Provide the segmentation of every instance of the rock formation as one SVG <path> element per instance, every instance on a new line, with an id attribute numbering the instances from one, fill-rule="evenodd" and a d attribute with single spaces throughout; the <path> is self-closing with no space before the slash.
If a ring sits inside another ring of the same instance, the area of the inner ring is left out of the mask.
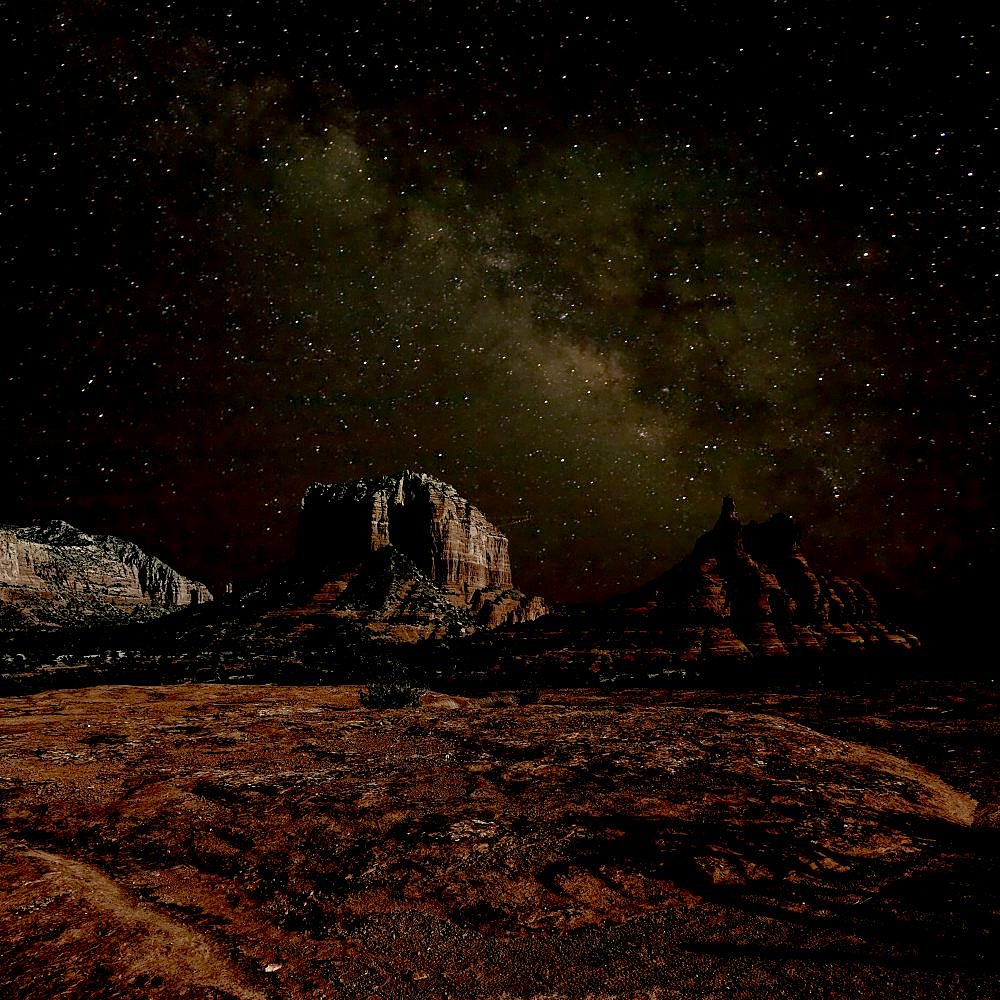
<path id="1" fill-rule="evenodd" d="M 788 515 L 776 514 L 763 524 L 741 525 L 732 498 L 726 497 L 716 526 L 697 540 L 693 553 L 658 579 L 618 602 L 666 623 L 687 626 L 689 644 L 683 656 L 697 658 L 699 642 L 718 655 L 778 656 L 869 647 L 909 649 L 918 645 L 914 636 L 887 627 L 879 620 L 877 603 L 868 589 L 858 580 L 814 573 L 800 547 L 801 530 Z"/>
<path id="2" fill-rule="evenodd" d="M 428 475 L 406 471 L 399 475 L 334 485 L 313 484 L 303 497 L 299 542 L 299 560 L 315 565 L 348 565 L 389 545 L 404 553 L 458 607 L 468 607 L 477 591 L 512 590 L 508 540 L 482 513 L 452 487 Z"/>
<path id="3" fill-rule="evenodd" d="M 48 628 L 112 623 L 155 617 L 189 605 L 210 602 L 213 597 L 203 584 L 190 580 L 130 542 L 111 536 L 91 536 L 60 520 L 28 527 L 0 526 L 0 628 Z"/>
<path id="4" fill-rule="evenodd" d="M 704 663 L 803 659 L 851 653 L 875 654 L 907 652 L 920 646 L 915 636 L 882 623 L 874 596 L 856 579 L 815 573 L 800 546 L 801 531 L 788 515 L 776 514 L 763 524 L 741 524 L 731 498 L 725 498 L 718 522 L 696 542 L 692 554 L 654 581 L 604 605 L 566 608 L 523 630 L 493 640 L 493 649 L 470 647 L 471 658 L 486 662 L 499 658 L 509 666 L 530 668 L 557 682 L 591 677 L 649 679 Z"/>
<path id="5" fill-rule="evenodd" d="M 337 598 L 329 603 L 342 610 L 365 610 L 370 616 L 392 622 L 407 606 L 418 616 L 436 617 L 453 632 L 456 621 L 466 626 L 492 628 L 533 620 L 548 611 L 542 598 L 528 598 L 512 585 L 508 538 L 471 503 L 449 485 L 427 474 L 404 471 L 398 475 L 338 484 L 313 484 L 303 497 L 296 566 L 299 573 L 339 581 Z M 357 575 L 382 578 L 383 584 L 374 591 L 358 583 Z M 447 601 L 460 615 L 440 615 L 433 597 Z M 416 607 L 402 595 L 406 592 L 423 595 Z M 399 554 L 404 559 L 388 559 L 386 549 Z M 392 567 L 391 585 L 386 585 L 385 570 Z"/>
<path id="6" fill-rule="evenodd" d="M 417 568 L 409 557 L 392 546 L 384 546 L 353 566 L 326 573 L 284 574 L 266 581 L 264 586 L 247 597 L 243 604 L 260 609 L 260 615 L 253 625 L 254 636 L 267 644 L 320 645 L 342 633 L 344 624 L 360 626 L 366 636 L 402 642 L 462 635 L 472 631 L 471 618 L 449 600 L 442 591 Z"/>
<path id="7" fill-rule="evenodd" d="M 289 567 L 265 579 L 240 601 L 249 633 L 268 644 L 321 645 L 336 638 L 345 626 L 359 626 L 367 635 L 397 642 L 453 637 L 533 620 L 548 612 L 544 600 L 519 593 L 512 585 L 508 538 L 452 486 L 425 474 L 405 471 L 398 475 L 338 484 L 314 484 L 303 495 L 297 552 Z"/>

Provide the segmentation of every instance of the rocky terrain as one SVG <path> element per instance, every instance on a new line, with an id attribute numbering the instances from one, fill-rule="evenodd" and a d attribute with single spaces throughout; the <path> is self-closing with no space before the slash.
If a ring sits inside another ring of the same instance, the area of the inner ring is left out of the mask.
<path id="1" fill-rule="evenodd" d="M 892 690 L 693 692 L 544 691 L 535 705 L 509 691 L 477 699 L 426 693 L 418 707 L 388 711 L 361 708 L 353 687 L 103 687 L 5 699 L 0 724 L 0 898 L 0 991 L 4 996 L 145 997 L 969 997 L 990 995 L 998 972 L 997 698 L 991 686 L 910 683 Z"/>
<path id="2" fill-rule="evenodd" d="M 0 526 L 0 630 L 75 627 L 87 624 L 107 624 L 150 619 L 193 604 L 205 604 L 213 599 L 206 586 L 183 576 L 158 559 L 145 553 L 135 544 L 116 537 L 88 535 L 61 520 L 28 527 Z"/>
<path id="3" fill-rule="evenodd" d="M 304 576 L 333 572 L 347 593 L 345 603 L 357 607 L 362 591 L 375 598 L 373 608 L 383 612 L 387 599 L 405 606 L 404 582 L 372 592 L 365 582 L 357 585 L 357 576 L 385 575 L 383 569 L 391 560 L 383 550 L 391 550 L 406 560 L 396 558 L 392 567 L 418 590 L 425 590 L 428 583 L 472 625 L 490 628 L 533 620 L 548 611 L 541 597 L 530 598 L 513 588 L 508 539 L 470 502 L 449 485 L 427 474 L 405 471 L 398 475 L 338 484 L 314 484 L 303 496 L 296 567 Z M 381 616 L 381 621 L 392 621 L 392 611 Z"/>
<path id="4" fill-rule="evenodd" d="M 313 484 L 302 499 L 299 538 L 299 563 L 322 566 L 351 565 L 388 546 L 406 554 L 425 575 L 458 606 L 467 608 L 477 591 L 512 590 L 508 539 L 486 517 L 454 488 L 426 474 L 405 471 L 397 476 L 328 485 Z"/>
<path id="5" fill-rule="evenodd" d="M 645 614 L 657 620 L 694 627 L 687 636 L 698 639 L 705 654 L 716 656 L 770 657 L 867 648 L 910 650 L 919 644 L 914 636 L 881 623 L 875 598 L 859 580 L 815 573 L 801 550 L 801 530 L 788 515 L 774 514 L 766 523 L 742 525 L 731 498 L 726 497 L 716 526 L 697 540 L 693 553 L 652 583 L 615 603 L 619 606 Z"/>
<path id="6" fill-rule="evenodd" d="M 553 611 L 513 589 L 506 538 L 453 489 L 425 475 L 313 487 L 305 496 L 297 557 L 241 597 L 206 605 L 199 589 L 118 540 L 92 539 L 64 525 L 19 533 L 3 564 L 27 604 L 28 580 L 68 623 L 106 601 L 121 617 L 184 604 L 176 615 L 131 627 L 9 634 L 0 651 L 0 795 L 0 995 L 15 997 L 686 997 L 987 996 L 999 970 L 994 935 L 1000 886 L 997 698 L 992 683 L 894 680 L 886 657 L 913 664 L 917 640 L 883 623 L 872 595 L 857 581 L 814 572 L 788 517 L 742 526 L 731 500 L 688 558 L 653 583 L 604 606 Z M 834 678 L 841 688 L 788 686 Z M 752 686 L 766 676 L 781 682 L 767 691 Z"/>
<path id="7" fill-rule="evenodd" d="M 236 597 L 178 618 L 155 633 L 108 639 L 120 649 L 136 651 L 158 644 L 173 629 L 173 647 L 180 653 L 227 650 L 293 654 L 302 649 L 337 648 L 367 642 L 394 645 L 444 639 L 450 644 L 443 658 L 457 674 L 531 671 L 551 683 L 581 683 L 600 675 L 644 682 L 708 667 L 770 663 L 816 664 L 830 657 L 892 657 L 913 652 L 920 644 L 913 634 L 882 622 L 875 598 L 859 580 L 815 572 L 802 550 L 798 525 L 782 514 L 744 527 L 728 497 L 716 525 L 696 541 L 692 554 L 656 580 L 606 605 L 550 608 L 541 597 L 527 597 L 512 585 L 508 539 L 452 487 L 424 473 L 404 472 L 398 475 L 338 484 L 314 484 L 303 497 L 297 551 L 291 562 Z M 122 541 L 88 538 L 66 525 L 43 529 L 49 542 L 41 548 L 26 528 L 10 534 L 0 580 L 0 609 L 17 607 L 17 623 L 34 623 L 40 601 L 49 619 L 78 624 L 108 621 L 109 615 L 203 603 L 208 593 Z"/>
<path id="8" fill-rule="evenodd" d="M 55 653 L 97 655 L 102 643 L 132 650 L 168 647 L 184 653 L 252 646 L 270 652 L 371 641 L 393 644 L 461 636 L 535 620 L 549 611 L 542 597 L 528 597 L 512 585 L 508 539 L 452 487 L 424 474 L 404 472 L 396 476 L 331 485 L 314 484 L 303 498 L 296 557 L 242 592 L 205 608 L 212 597 L 204 586 L 183 577 L 120 539 L 88 536 L 59 521 L 39 528 L 0 529 L 0 634 L 57 624 L 83 631 L 65 651 L 48 644 Z M 197 610 L 154 630 L 99 634 L 92 628 L 150 619 L 171 609 Z M 35 661 L 38 650 L 18 647 L 16 641 L 2 644 Z"/>
<path id="9" fill-rule="evenodd" d="M 703 676 L 708 680 L 746 668 L 814 671 L 827 663 L 835 674 L 863 659 L 872 669 L 914 654 L 921 644 L 915 635 L 881 621 L 876 600 L 859 580 L 814 572 L 802 550 L 798 525 L 779 513 L 763 524 L 741 525 L 732 500 L 727 497 L 716 525 L 697 540 L 692 553 L 660 577 L 633 592 L 598 606 L 563 607 L 518 630 L 505 629 L 485 642 L 475 638 L 467 644 L 467 660 L 481 665 L 502 663 L 507 671 L 528 671 L 541 677 L 544 683 L 578 683 L 591 679 L 645 684 Z"/>

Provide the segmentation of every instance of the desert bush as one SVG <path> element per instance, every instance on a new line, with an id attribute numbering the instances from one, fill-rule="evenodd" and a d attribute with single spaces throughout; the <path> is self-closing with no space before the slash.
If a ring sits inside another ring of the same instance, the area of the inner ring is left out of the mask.
<path id="1" fill-rule="evenodd" d="M 538 703 L 540 695 L 538 686 L 534 681 L 525 681 L 515 694 L 516 703 L 521 706 Z"/>
<path id="2" fill-rule="evenodd" d="M 359 693 L 359 702 L 364 708 L 385 709 L 417 706 L 420 702 L 421 690 L 414 682 L 407 670 L 397 662 L 392 662 L 382 677 L 372 680 Z"/>

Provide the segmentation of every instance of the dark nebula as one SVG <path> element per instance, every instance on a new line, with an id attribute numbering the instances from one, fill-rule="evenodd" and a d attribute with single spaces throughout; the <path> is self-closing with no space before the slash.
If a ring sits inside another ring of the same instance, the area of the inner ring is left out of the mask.
<path id="1" fill-rule="evenodd" d="M 2 520 L 60 517 L 84 529 L 125 535 L 213 585 L 255 575 L 291 553 L 298 501 L 308 484 L 419 468 L 452 483 L 510 535 L 517 584 L 555 599 L 597 599 L 665 570 L 714 521 L 722 493 L 735 494 L 743 517 L 793 512 L 824 562 L 918 599 L 979 592 L 996 549 L 996 190 L 997 35 L 986 15 L 869 4 L 672 5 L 655 17 L 638 4 L 496 3 L 426 3 L 198 5 L 40 2 L 8 15 L 8 86 L 3 122 L 3 359 L 0 365 Z"/>

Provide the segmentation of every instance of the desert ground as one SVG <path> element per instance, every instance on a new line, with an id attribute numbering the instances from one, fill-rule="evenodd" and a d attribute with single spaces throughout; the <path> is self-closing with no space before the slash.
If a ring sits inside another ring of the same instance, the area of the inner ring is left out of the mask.
<path id="1" fill-rule="evenodd" d="M 543 690 L 536 704 L 503 691 L 475 698 L 427 691 L 418 707 L 378 710 L 359 705 L 359 687 L 184 684 L 163 687 L 105 686 L 0 698 L 0 994 L 6 997 L 458 997 L 954 997 L 995 995 L 1000 956 L 994 940 L 1000 894 L 997 694 L 987 682 L 910 681 L 850 690 Z"/>

